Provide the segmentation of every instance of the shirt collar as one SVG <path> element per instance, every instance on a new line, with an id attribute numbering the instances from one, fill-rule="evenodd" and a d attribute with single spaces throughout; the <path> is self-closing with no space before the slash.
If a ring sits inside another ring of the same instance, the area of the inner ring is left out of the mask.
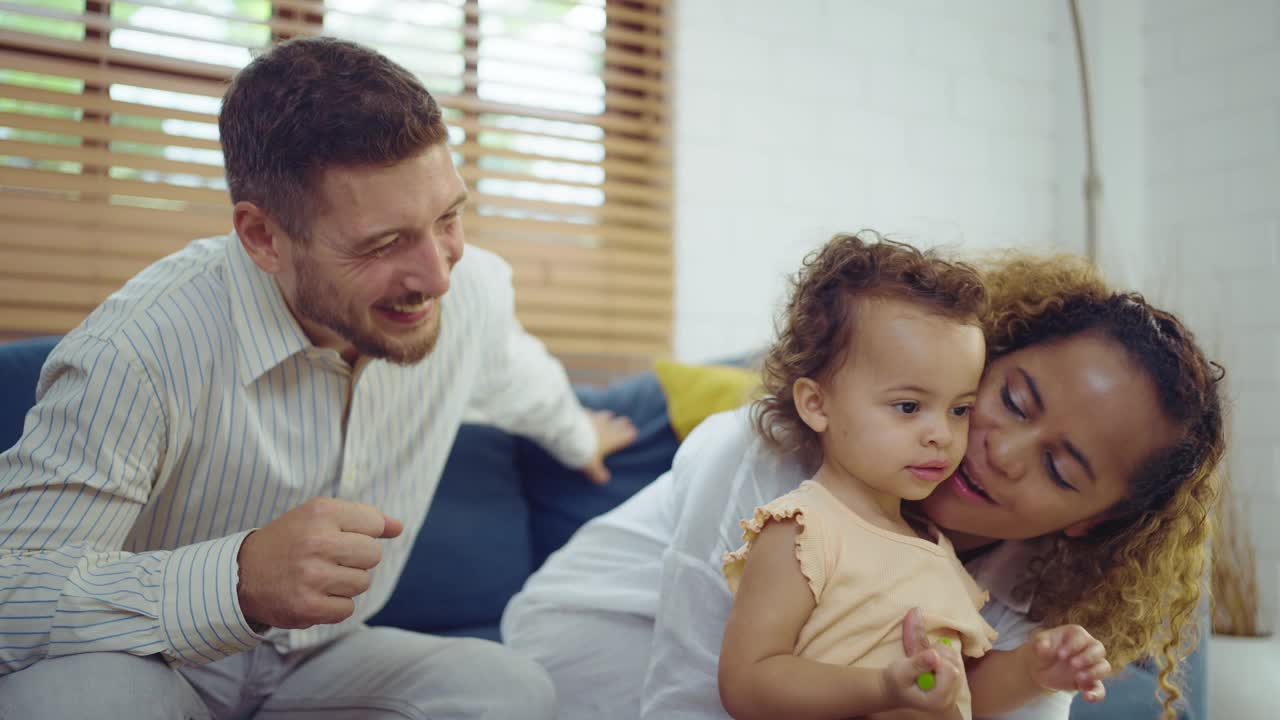
<path id="1" fill-rule="evenodd" d="M 311 343 L 288 307 L 273 276 L 259 268 L 248 255 L 237 234 L 233 232 L 226 239 L 228 274 L 232 316 L 238 340 L 239 372 L 242 385 L 247 386 L 290 357 L 309 347 Z"/>

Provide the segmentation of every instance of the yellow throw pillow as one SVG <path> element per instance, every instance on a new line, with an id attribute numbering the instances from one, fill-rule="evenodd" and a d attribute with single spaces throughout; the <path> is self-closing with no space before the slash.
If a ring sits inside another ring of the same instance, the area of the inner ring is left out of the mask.
<path id="1" fill-rule="evenodd" d="M 693 429 L 710 415 L 737 408 L 752 401 L 759 386 L 759 371 L 727 366 L 682 364 L 658 359 L 655 363 L 656 375 L 667 401 L 669 418 L 678 440 L 683 441 Z"/>

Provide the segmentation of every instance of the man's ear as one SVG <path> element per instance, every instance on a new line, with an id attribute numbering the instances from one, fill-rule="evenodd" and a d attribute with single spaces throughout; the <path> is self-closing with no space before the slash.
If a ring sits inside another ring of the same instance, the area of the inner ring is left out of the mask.
<path id="1" fill-rule="evenodd" d="M 268 273 L 275 274 L 284 266 L 279 247 L 284 235 L 279 227 L 272 221 L 263 209 L 251 202 L 242 200 L 236 203 L 233 209 L 233 219 L 234 227 L 243 247 L 259 268 Z"/>
<path id="2" fill-rule="evenodd" d="M 794 382 L 792 390 L 794 403 L 801 418 L 809 428 L 818 433 L 822 433 L 827 429 L 829 420 L 825 409 L 821 386 L 815 380 L 808 378 L 800 378 Z"/>

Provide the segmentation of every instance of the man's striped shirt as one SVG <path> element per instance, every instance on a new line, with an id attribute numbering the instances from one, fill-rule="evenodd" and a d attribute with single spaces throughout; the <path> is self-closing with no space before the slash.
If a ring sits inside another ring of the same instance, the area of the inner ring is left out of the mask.
<path id="1" fill-rule="evenodd" d="M 247 649 L 264 639 L 250 629 L 237 602 L 237 552 L 246 534 L 314 496 L 330 496 L 368 503 L 405 522 L 405 533 L 387 542 L 370 589 L 356 598 L 355 614 L 343 623 L 300 630 L 269 630 L 265 638 L 283 651 L 317 644 L 349 630 L 374 614 L 391 594 L 428 508 L 464 413 L 470 409 L 507 429 L 537 439 L 568 466 L 583 466 L 595 450 L 595 435 L 558 362 L 516 322 L 509 265 L 492 254 L 470 246 L 452 272 L 451 290 L 441 299 L 441 331 L 436 348 L 424 361 L 408 367 L 373 360 L 356 377 L 335 351 L 312 346 L 289 310 L 273 277 L 258 269 L 233 235 L 200 240 L 149 267 L 115 293 L 58 344 L 45 365 L 21 441 L 0 457 L 0 675 L 20 670 L 46 657 L 97 651 L 161 654 L 173 665 L 207 663 Z"/>

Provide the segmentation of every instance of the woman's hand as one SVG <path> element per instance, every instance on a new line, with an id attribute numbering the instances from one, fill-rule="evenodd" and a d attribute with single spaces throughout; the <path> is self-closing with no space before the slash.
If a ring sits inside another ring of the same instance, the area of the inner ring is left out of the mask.
<path id="1" fill-rule="evenodd" d="M 1078 625 L 1065 625 L 1035 633 L 1018 651 L 1023 657 L 1033 682 L 1045 690 L 1062 691 L 1080 691 L 1087 702 L 1099 702 L 1105 698 L 1105 687 L 1101 680 L 1112 671 L 1103 644 Z"/>

